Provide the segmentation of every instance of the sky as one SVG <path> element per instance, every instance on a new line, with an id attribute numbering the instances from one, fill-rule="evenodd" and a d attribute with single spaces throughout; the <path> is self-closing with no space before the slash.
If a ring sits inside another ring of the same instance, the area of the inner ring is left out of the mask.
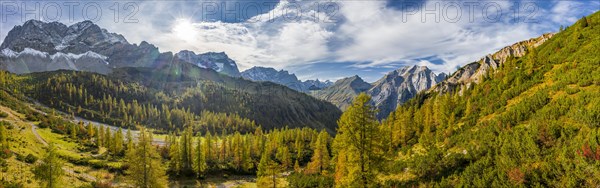
<path id="1" fill-rule="evenodd" d="M 539 36 L 545 33 L 558 31 L 561 26 L 569 26 L 582 17 L 600 10 L 600 0 L 565 1 L 561 0 L 514 1 L 504 0 L 472 1 L 432 0 L 426 1 L 406 0 L 183 0 L 119 1 L 11 1 L 1 0 L 0 5 L 0 40 L 4 39 L 10 29 L 30 19 L 37 19 L 48 22 L 57 21 L 70 25 L 83 20 L 90 20 L 112 32 L 122 34 L 131 44 L 146 41 L 155 45 L 163 52 L 170 51 L 191 50 L 198 53 L 209 52 L 226 52 L 243 70 L 256 66 L 272 67 L 287 70 L 302 79 L 334 80 L 355 75 L 361 76 L 364 80 L 374 82 L 388 72 L 404 66 L 417 65 L 427 66 L 436 72 L 451 73 L 461 66 L 478 60 L 484 56 L 516 42 Z"/>

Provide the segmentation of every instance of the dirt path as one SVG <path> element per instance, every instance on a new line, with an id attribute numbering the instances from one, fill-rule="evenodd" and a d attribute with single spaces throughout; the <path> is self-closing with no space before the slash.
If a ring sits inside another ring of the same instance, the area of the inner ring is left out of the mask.
<path id="1" fill-rule="evenodd" d="M 31 127 L 31 129 L 33 133 L 38 140 L 39 141 L 45 146 L 48 146 L 48 143 L 38 134 L 37 129 L 38 127 L 34 124 L 32 122 Z"/>
<path id="2" fill-rule="evenodd" d="M 88 174 L 82 173 L 77 174 L 76 172 L 71 169 L 70 169 L 66 167 L 61 168 L 68 174 L 72 174 L 70 175 L 79 177 L 79 179 L 84 179 L 89 182 L 96 182 L 97 180 L 96 178 Z"/>
<path id="3" fill-rule="evenodd" d="M 93 182 L 97 180 L 96 178 L 88 174 L 82 173 L 75 173 L 75 171 L 69 168 L 65 167 L 61 168 L 67 173 L 73 175 L 73 176 L 77 176 L 81 179 L 84 179 L 89 182 Z M 48 143 L 38 134 L 37 129 L 39 127 L 35 126 L 37 125 L 31 124 L 31 129 L 33 133 L 40 143 L 41 142 L 44 146 L 48 146 Z M 40 160 L 39 162 L 41 162 Z"/>

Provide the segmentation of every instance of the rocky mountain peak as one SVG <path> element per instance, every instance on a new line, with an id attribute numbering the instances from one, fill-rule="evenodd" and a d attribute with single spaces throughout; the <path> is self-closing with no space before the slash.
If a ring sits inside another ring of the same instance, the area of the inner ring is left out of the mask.
<path id="1" fill-rule="evenodd" d="M 374 83 L 372 88 L 368 90 L 368 94 L 372 96 L 373 103 L 379 110 L 378 117 L 382 118 L 387 116 L 391 111 L 395 110 L 398 105 L 403 103 L 416 96 L 419 92 L 427 90 L 440 82 L 443 76 L 445 79 L 445 74 L 436 75 L 432 70 L 425 66 L 420 66 L 414 65 L 412 66 L 405 66 L 389 73 L 381 79 Z"/>
<path id="2" fill-rule="evenodd" d="M 319 91 L 310 93 L 314 96 L 331 102 L 335 104 L 343 110 L 351 104 L 352 99 L 362 92 L 365 92 L 372 97 L 372 101 L 375 107 L 379 110 L 378 117 L 384 118 L 399 105 L 414 97 L 419 92 L 427 90 L 447 77 L 443 72 L 437 75 L 426 66 L 421 66 L 414 65 L 401 67 L 384 75 L 381 79 L 372 84 L 366 82 L 358 76 L 354 76 L 338 80 L 331 86 Z"/>
<path id="3" fill-rule="evenodd" d="M 202 54 L 196 54 L 195 52 L 187 50 L 183 50 L 174 55 L 179 59 L 191 63 L 198 66 L 198 67 L 212 69 L 218 72 L 226 74 L 235 77 L 239 77 L 240 73 L 236 63 L 231 59 L 223 52 L 210 52 Z"/>
<path id="4" fill-rule="evenodd" d="M 460 91 L 469 87 L 473 84 L 480 83 L 485 75 L 490 71 L 494 71 L 504 63 L 510 57 L 522 57 L 532 48 L 534 48 L 542 44 L 554 36 L 554 33 L 547 33 L 539 37 L 519 42 L 509 46 L 507 46 L 492 54 L 487 55 L 478 61 L 473 63 L 468 64 L 459 69 L 445 80 L 433 88 L 433 91 L 445 93 L 454 91 L 458 89 Z"/>
<path id="5" fill-rule="evenodd" d="M 79 22 L 68 27 L 68 33 L 79 33 L 91 27 L 95 27 L 100 28 L 92 22 L 88 20 L 85 21 Z"/>

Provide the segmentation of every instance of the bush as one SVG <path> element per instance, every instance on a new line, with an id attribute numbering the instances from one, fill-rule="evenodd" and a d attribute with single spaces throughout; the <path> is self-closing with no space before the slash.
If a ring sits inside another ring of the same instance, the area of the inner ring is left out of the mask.
<path id="1" fill-rule="evenodd" d="M 29 154 L 25 157 L 24 161 L 27 163 L 31 164 L 35 163 L 38 159 L 37 157 L 31 154 Z"/>
<path id="2" fill-rule="evenodd" d="M 0 118 L 4 118 L 8 117 L 8 114 L 6 112 L 0 111 Z"/>

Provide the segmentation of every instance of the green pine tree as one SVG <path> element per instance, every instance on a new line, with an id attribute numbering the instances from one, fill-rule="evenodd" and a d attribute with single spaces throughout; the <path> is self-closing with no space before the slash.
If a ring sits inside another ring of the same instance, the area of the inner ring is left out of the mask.
<path id="1" fill-rule="evenodd" d="M 142 128 L 139 133 L 138 141 L 132 149 L 127 152 L 126 159 L 128 161 L 129 167 L 126 172 L 127 178 L 135 187 L 154 188 L 158 188 L 167 187 L 167 182 L 168 184 L 166 173 L 161 161 L 162 159 L 152 144 L 152 134 L 147 131 L 146 129 Z"/>
<path id="2" fill-rule="evenodd" d="M 52 188 L 58 187 L 62 187 L 62 178 L 64 174 L 63 166 L 63 162 L 59 158 L 57 151 L 57 149 L 53 143 L 50 143 L 46 149 L 46 155 L 38 165 L 33 168 L 33 173 L 38 180 L 42 181 L 43 187 Z"/>

